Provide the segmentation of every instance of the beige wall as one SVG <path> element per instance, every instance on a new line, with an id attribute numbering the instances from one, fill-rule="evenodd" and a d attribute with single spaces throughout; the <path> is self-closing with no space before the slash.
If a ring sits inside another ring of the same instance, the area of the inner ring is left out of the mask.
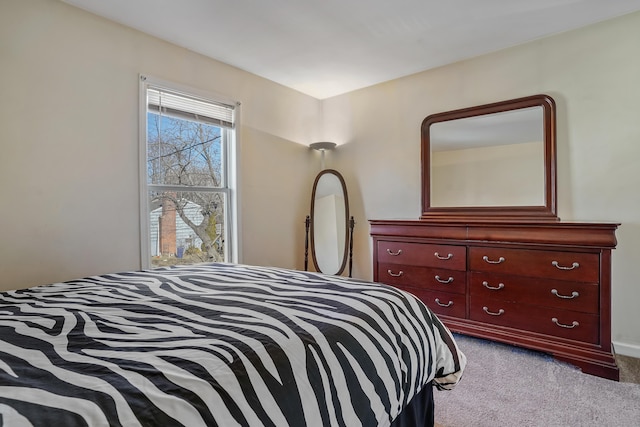
<path id="1" fill-rule="evenodd" d="M 356 253 L 356 276 L 371 278 L 371 243 L 368 237 L 368 219 L 419 218 L 420 212 L 420 125 L 425 116 L 438 112 L 541 93 L 552 95 L 558 105 L 558 211 L 562 220 L 586 220 L 622 222 L 617 234 L 618 246 L 613 255 L 613 335 L 617 350 L 640 357 L 640 285 L 636 268 L 640 255 L 640 162 L 640 54 L 640 12 L 624 17 L 393 81 L 324 101 L 325 138 L 346 143 L 335 152 L 336 167 L 344 171 L 358 225 L 355 243 Z"/>
<path id="2" fill-rule="evenodd" d="M 138 78 L 139 72 L 241 101 L 240 156 L 240 191 L 243 263 L 303 268 L 304 222 L 316 168 L 314 155 L 305 145 L 319 138 L 321 102 L 315 99 L 250 74 L 116 24 L 54 0 L 3 0 L 0 6 L 0 248 L 0 289 L 9 289 L 103 273 L 140 268 L 138 161 Z"/>

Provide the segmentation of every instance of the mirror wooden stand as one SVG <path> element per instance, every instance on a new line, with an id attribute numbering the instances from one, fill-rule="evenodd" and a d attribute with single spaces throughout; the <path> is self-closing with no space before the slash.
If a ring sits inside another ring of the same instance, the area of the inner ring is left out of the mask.
<path id="1" fill-rule="evenodd" d="M 349 278 L 352 274 L 353 232 L 355 224 L 353 216 L 349 217 L 349 206 L 346 186 L 343 178 L 339 172 L 327 168 L 319 173 L 314 182 L 311 200 L 311 213 L 305 218 L 305 252 L 304 269 L 308 271 L 309 246 L 311 250 L 311 255 L 315 270 L 327 274 L 341 275 L 348 263 Z"/>

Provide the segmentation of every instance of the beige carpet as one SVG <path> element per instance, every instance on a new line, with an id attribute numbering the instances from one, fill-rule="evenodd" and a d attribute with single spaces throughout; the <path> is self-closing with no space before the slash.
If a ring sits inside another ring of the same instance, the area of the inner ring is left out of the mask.
<path id="1" fill-rule="evenodd" d="M 434 391 L 435 418 L 437 427 L 472 427 L 525 426 L 529 427 L 640 426 L 640 360 L 622 356 L 618 358 L 621 380 L 617 382 L 582 373 L 574 366 L 560 362 L 547 355 L 489 341 L 456 335 L 456 340 L 468 359 L 468 364 L 461 382 L 451 391 Z"/>

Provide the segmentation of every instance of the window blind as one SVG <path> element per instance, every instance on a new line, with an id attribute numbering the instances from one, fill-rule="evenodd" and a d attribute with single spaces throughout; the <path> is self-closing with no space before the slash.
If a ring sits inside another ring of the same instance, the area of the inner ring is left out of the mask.
<path id="1" fill-rule="evenodd" d="M 219 103 L 201 100 L 191 97 L 154 88 L 147 88 L 147 96 L 148 110 L 161 114 L 182 119 L 210 124 L 221 127 L 234 129 L 234 111 L 235 107 Z"/>

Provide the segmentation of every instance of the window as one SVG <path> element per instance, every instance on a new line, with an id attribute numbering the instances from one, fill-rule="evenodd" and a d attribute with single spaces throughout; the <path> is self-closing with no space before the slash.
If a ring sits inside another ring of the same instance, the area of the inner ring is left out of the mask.
<path id="1" fill-rule="evenodd" d="M 237 257 L 234 183 L 235 133 L 236 104 L 212 99 L 178 87 L 141 76 L 141 190 L 142 268 L 203 262 L 237 262 Z"/>

